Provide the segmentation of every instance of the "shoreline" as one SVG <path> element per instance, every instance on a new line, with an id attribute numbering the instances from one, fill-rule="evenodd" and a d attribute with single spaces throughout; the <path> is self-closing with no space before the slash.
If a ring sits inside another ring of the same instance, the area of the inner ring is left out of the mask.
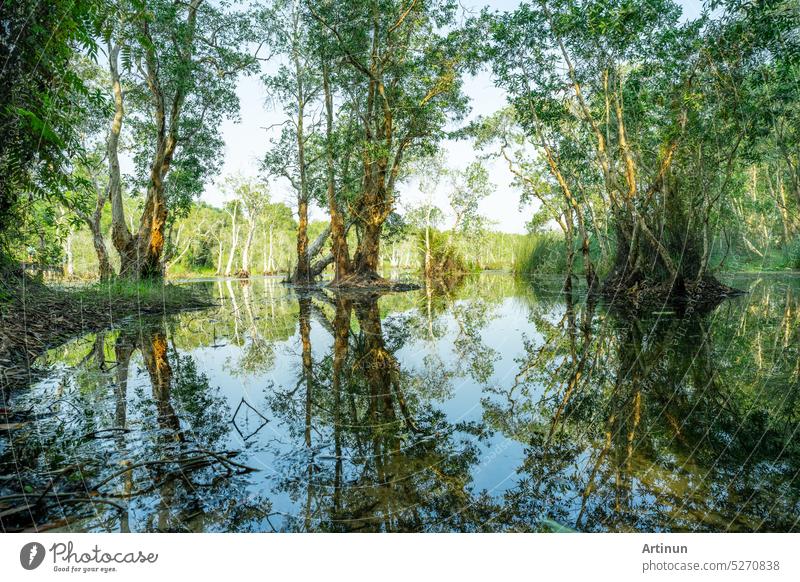
<path id="1" fill-rule="evenodd" d="M 4 285 L 7 298 L 0 303 L 0 388 L 27 382 L 33 362 L 48 350 L 63 344 L 76 336 L 113 327 L 116 321 L 138 314 L 153 315 L 161 313 L 174 313 L 214 306 L 211 298 L 167 282 L 145 283 L 131 283 L 120 281 L 93 284 L 72 289 L 56 288 L 24 278 L 11 285 Z"/>

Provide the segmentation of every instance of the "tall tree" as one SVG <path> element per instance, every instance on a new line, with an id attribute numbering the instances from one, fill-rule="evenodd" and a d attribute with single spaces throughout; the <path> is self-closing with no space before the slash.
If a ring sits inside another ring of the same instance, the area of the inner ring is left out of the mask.
<path id="1" fill-rule="evenodd" d="M 443 135 L 446 123 L 464 115 L 468 104 L 461 91 L 461 75 L 470 65 L 469 36 L 455 31 L 457 3 L 450 1 L 346 1 L 340 2 L 312 2 L 309 11 L 330 43 L 322 54 L 331 64 L 342 63 L 344 68 L 337 77 L 338 91 L 359 127 L 359 151 L 361 175 L 358 197 L 350 206 L 359 236 L 352 266 L 351 283 L 382 283 L 379 273 L 380 241 L 383 225 L 394 210 L 397 181 L 403 177 L 404 161 L 419 151 L 429 151 Z"/>
<path id="2" fill-rule="evenodd" d="M 218 130 L 222 120 L 238 115 L 238 100 L 234 89 L 238 72 L 252 70 L 257 60 L 242 48 L 249 38 L 250 27 L 246 18 L 228 9 L 228 2 L 214 3 L 197 0 L 181 3 L 164 0 L 149 1 L 133 0 L 118 32 L 109 47 L 109 62 L 116 105 L 115 124 L 128 116 L 135 138 L 135 157 L 138 169 L 137 184 L 146 191 L 137 232 L 131 233 L 125 220 L 121 187 L 113 186 L 111 192 L 114 244 L 121 257 L 121 275 L 129 277 L 158 278 L 163 275 L 163 256 L 167 224 L 176 212 L 186 208 L 193 197 L 201 192 L 206 179 L 218 168 L 222 143 Z M 122 83 L 128 83 L 132 89 L 128 106 L 134 110 L 126 115 L 122 101 Z M 118 178 L 118 161 L 110 154 L 109 159 L 112 183 Z M 121 52 L 126 79 L 121 79 L 118 59 Z M 109 148 L 119 134 L 112 131 Z"/>
<path id="3" fill-rule="evenodd" d="M 265 158 L 266 169 L 271 173 L 288 179 L 296 193 L 298 222 L 297 239 L 297 265 L 290 279 L 297 284 L 308 284 L 312 282 L 308 232 L 308 213 L 312 198 L 312 172 L 319 155 L 309 151 L 309 142 L 316 137 L 316 127 L 313 121 L 311 107 L 321 91 L 321 82 L 317 65 L 310 49 L 308 14 L 301 0 L 278 0 L 264 15 L 266 34 L 272 36 L 272 48 L 284 57 L 285 61 L 273 75 L 264 76 L 267 89 L 283 103 L 286 120 L 279 140 Z"/>

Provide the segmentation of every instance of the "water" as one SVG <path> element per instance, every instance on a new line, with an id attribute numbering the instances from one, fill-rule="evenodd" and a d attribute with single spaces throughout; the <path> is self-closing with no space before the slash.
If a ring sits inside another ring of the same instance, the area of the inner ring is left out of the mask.
<path id="1" fill-rule="evenodd" d="M 323 292 L 302 295 L 272 279 L 194 283 L 206 287 L 220 305 L 208 310 L 122 321 L 115 330 L 85 336 L 47 354 L 38 364 L 47 371 L 27 390 L 5 395 L 5 408 L 28 415 L 22 425 L 0 434 L 0 522 L 5 530 L 138 531 L 796 531 L 800 514 L 800 340 L 800 279 L 791 277 L 739 277 L 726 281 L 750 292 L 706 314 L 677 314 L 666 309 L 637 319 L 559 290 L 559 280 L 519 281 L 507 275 L 485 273 L 448 288 L 354 299 Z"/>

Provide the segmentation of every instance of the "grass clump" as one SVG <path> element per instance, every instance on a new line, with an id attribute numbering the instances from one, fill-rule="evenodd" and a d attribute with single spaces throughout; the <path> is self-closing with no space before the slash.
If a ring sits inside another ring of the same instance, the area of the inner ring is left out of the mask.
<path id="1" fill-rule="evenodd" d="M 542 232 L 540 233 L 531 233 L 517 243 L 516 258 L 514 269 L 517 274 L 560 274 L 566 272 L 566 261 L 563 237 L 553 232 Z"/>

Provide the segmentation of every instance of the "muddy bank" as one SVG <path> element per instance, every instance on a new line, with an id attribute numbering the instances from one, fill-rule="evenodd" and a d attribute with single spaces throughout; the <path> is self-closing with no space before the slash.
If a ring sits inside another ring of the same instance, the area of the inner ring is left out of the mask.
<path id="1" fill-rule="evenodd" d="M 18 384 L 28 380 L 32 362 L 47 350 L 57 346 L 76 336 L 112 327 L 121 320 L 127 317 L 202 308 L 214 305 L 210 297 L 175 285 L 133 283 L 129 284 L 120 282 L 82 287 L 69 290 L 50 287 L 25 277 L 3 283 L 0 304 L 0 386 Z"/>

